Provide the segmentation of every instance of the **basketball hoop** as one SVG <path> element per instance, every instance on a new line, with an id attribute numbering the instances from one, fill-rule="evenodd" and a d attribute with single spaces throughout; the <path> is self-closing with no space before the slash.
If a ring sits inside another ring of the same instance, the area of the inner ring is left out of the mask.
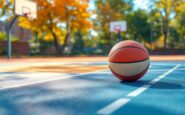
<path id="1" fill-rule="evenodd" d="M 110 29 L 109 27 L 110 31 L 111 32 L 118 32 L 116 33 L 125 32 L 127 30 L 126 21 L 111 21 L 110 24 Z"/>
<path id="2" fill-rule="evenodd" d="M 121 32 L 121 25 L 115 25 L 114 27 L 114 31 L 118 33 Z"/>
<path id="3" fill-rule="evenodd" d="M 22 7 L 22 11 L 23 15 L 29 19 L 29 20 L 33 20 L 32 13 L 31 14 L 31 9 L 27 7 L 23 6 L 25 7 Z"/>
<path id="4" fill-rule="evenodd" d="M 31 14 L 31 12 L 26 12 L 28 13 L 23 13 L 25 17 L 26 17 L 30 20 L 32 21 L 34 19 Z"/>
<path id="5" fill-rule="evenodd" d="M 27 17 L 29 20 L 32 20 L 37 18 L 37 6 L 36 2 L 35 2 L 28 0 L 15 0 L 15 11 L 14 11 L 16 15 L 23 16 Z"/>

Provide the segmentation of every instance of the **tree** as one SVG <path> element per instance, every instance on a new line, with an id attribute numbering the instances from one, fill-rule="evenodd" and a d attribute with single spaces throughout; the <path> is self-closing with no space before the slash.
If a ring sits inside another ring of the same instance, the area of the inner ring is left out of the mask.
<path id="1" fill-rule="evenodd" d="M 175 40 L 175 42 L 178 42 L 178 44 L 176 44 L 176 46 L 181 47 L 183 47 L 184 49 L 185 45 L 184 42 L 185 44 L 185 19 L 184 21 L 185 15 L 185 1 L 181 0 L 179 0 L 178 3 L 178 4 L 175 10 L 177 12 L 174 22 L 173 20 L 173 25 L 177 32 L 177 34 L 178 34 L 180 38 Z"/>
<path id="2" fill-rule="evenodd" d="M 94 20 L 95 24 L 95 29 L 98 33 L 101 41 L 105 46 L 106 53 L 107 52 L 108 52 L 110 48 L 111 42 L 116 40 L 114 39 L 113 41 L 111 38 L 111 33 L 109 31 L 109 25 L 111 21 L 116 21 L 125 19 L 125 12 L 129 10 L 131 6 L 126 2 L 123 0 L 97 0 L 99 1 L 96 1 L 97 12 L 96 10 L 97 18 Z"/>
<path id="3" fill-rule="evenodd" d="M 162 31 L 164 38 L 164 48 L 167 48 L 167 40 L 170 33 L 169 32 L 170 26 L 169 28 L 172 19 L 174 18 L 177 12 L 175 11 L 177 10 L 175 10 L 179 3 L 179 0 L 157 0 L 155 4 L 155 7 L 158 12 L 157 14 L 156 12 L 156 16 L 161 19 L 162 25 Z"/>
<path id="4" fill-rule="evenodd" d="M 14 16 L 12 7 L 10 6 L 13 6 L 14 2 L 14 0 L 0 0 L 0 17 L 1 15 L 0 20 L 2 17 L 6 17 L 7 21 L 9 21 L 12 17 L 13 16 Z"/>
<path id="5" fill-rule="evenodd" d="M 64 53 L 64 48 L 66 47 L 67 43 L 71 37 L 72 33 L 77 32 L 77 30 L 82 30 L 83 32 L 87 32 L 91 27 L 92 29 L 92 24 L 90 20 L 89 19 L 91 15 L 91 14 L 88 10 L 88 3 L 83 0 L 62 0 L 64 1 L 58 0 L 54 0 L 53 3 L 49 2 L 47 1 L 49 0 L 35 0 L 37 1 L 38 9 L 38 18 L 34 20 L 31 21 L 25 18 L 22 18 L 18 21 L 20 21 L 20 26 L 31 30 L 40 34 L 41 33 L 45 33 L 46 35 L 51 37 L 54 41 L 55 47 L 58 55 L 60 55 Z M 66 26 L 61 26 L 61 25 L 65 25 Z"/>
<path id="6" fill-rule="evenodd" d="M 79 31 L 78 31 L 75 36 L 75 42 L 72 49 L 72 54 L 82 54 L 84 50 L 84 45 L 83 36 L 81 32 Z"/>
<path id="7" fill-rule="evenodd" d="M 149 16 L 146 12 L 147 11 L 141 10 L 136 10 L 138 11 L 134 11 L 128 14 L 127 17 L 128 27 L 127 36 L 129 36 L 128 40 L 129 39 L 134 39 L 141 42 L 143 41 L 146 42 L 151 42 L 150 37 L 151 37 L 150 33 L 151 35 L 150 31 L 151 33 L 151 26 L 149 22 L 148 24 L 148 20 Z"/>

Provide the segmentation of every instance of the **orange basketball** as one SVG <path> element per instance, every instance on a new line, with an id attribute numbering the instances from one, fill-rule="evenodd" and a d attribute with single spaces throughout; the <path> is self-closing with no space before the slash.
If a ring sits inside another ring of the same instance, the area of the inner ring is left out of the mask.
<path id="1" fill-rule="evenodd" d="M 111 71 L 115 76 L 121 80 L 126 81 L 135 81 L 141 78 L 147 71 L 149 67 L 150 63 L 149 54 L 146 48 L 141 44 L 135 41 L 129 40 L 124 41 L 120 42 L 113 47 L 110 52 L 108 57 L 109 61 L 109 67 Z"/>

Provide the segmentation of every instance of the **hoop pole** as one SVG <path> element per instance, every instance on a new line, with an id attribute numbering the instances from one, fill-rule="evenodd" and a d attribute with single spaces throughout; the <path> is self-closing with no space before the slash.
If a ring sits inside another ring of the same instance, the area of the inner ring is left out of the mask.
<path id="1" fill-rule="evenodd" d="M 119 42 L 122 41 L 122 38 L 120 30 L 117 34 L 117 37 Z"/>
<path id="2" fill-rule="evenodd" d="M 13 25 L 14 24 L 16 20 L 19 16 L 16 15 L 11 21 L 9 25 L 8 24 L 7 35 L 7 41 L 8 39 L 7 48 L 8 51 L 7 52 L 7 58 L 10 59 L 11 59 L 12 50 L 11 45 L 11 33 Z"/>

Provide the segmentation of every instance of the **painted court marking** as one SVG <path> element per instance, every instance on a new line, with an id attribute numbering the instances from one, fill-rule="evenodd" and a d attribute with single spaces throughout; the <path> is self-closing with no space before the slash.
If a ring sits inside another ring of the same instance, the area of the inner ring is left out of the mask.
<path id="1" fill-rule="evenodd" d="M 99 114 L 108 115 L 112 113 L 117 110 L 117 109 L 121 107 L 130 101 L 130 99 L 128 98 L 122 98 L 120 99 L 119 99 L 109 105 L 97 112 Z"/>
<path id="2" fill-rule="evenodd" d="M 49 82 L 60 80 L 65 79 L 67 79 L 79 76 L 84 75 L 86 75 L 94 73 L 102 72 L 107 70 L 109 69 L 104 69 L 106 70 L 99 70 L 97 71 L 84 73 L 75 75 L 68 75 L 56 78 L 47 80 L 41 80 L 39 81 L 26 83 L 15 85 L 10 86 L 6 87 L 0 87 L 0 90 L 4 90 L 9 89 L 22 87 L 27 86 L 31 86 L 32 85 L 44 83 Z"/>
<path id="3" fill-rule="evenodd" d="M 78 64 L 87 65 L 93 63 L 95 63 L 93 62 L 88 62 L 85 61 L 81 62 L 46 62 L 32 63 L 27 62 L 29 63 L 24 62 L 26 63 L 1 63 L 0 66 L 3 67 L 24 67 L 27 66 L 25 67 L 32 66 L 50 66 L 61 65 L 65 65 Z M 95 62 L 96 63 L 103 63 L 101 62 Z"/>
<path id="4" fill-rule="evenodd" d="M 152 85 L 145 84 L 147 85 L 144 85 L 141 87 L 133 91 L 126 96 L 130 97 L 135 97 L 142 93 L 143 92 L 151 86 Z"/>
<path id="5" fill-rule="evenodd" d="M 125 105 L 130 101 L 131 101 L 132 98 L 137 96 L 144 92 L 146 90 L 153 85 L 159 81 L 163 78 L 167 76 L 169 74 L 175 70 L 182 65 L 180 64 L 177 65 L 171 69 L 167 71 L 161 75 L 156 78 L 152 80 L 148 83 L 138 88 L 130 93 L 126 95 L 126 97 L 119 99 L 108 105 L 97 111 L 97 114 L 109 115 L 116 111 L 117 110 Z"/>
<path id="6" fill-rule="evenodd" d="M 163 71 L 167 71 L 169 69 L 154 69 L 152 70 L 147 70 L 150 72 L 154 72 Z M 175 69 L 180 71 L 182 70 L 185 70 L 185 68 L 178 68 L 180 69 Z"/>

